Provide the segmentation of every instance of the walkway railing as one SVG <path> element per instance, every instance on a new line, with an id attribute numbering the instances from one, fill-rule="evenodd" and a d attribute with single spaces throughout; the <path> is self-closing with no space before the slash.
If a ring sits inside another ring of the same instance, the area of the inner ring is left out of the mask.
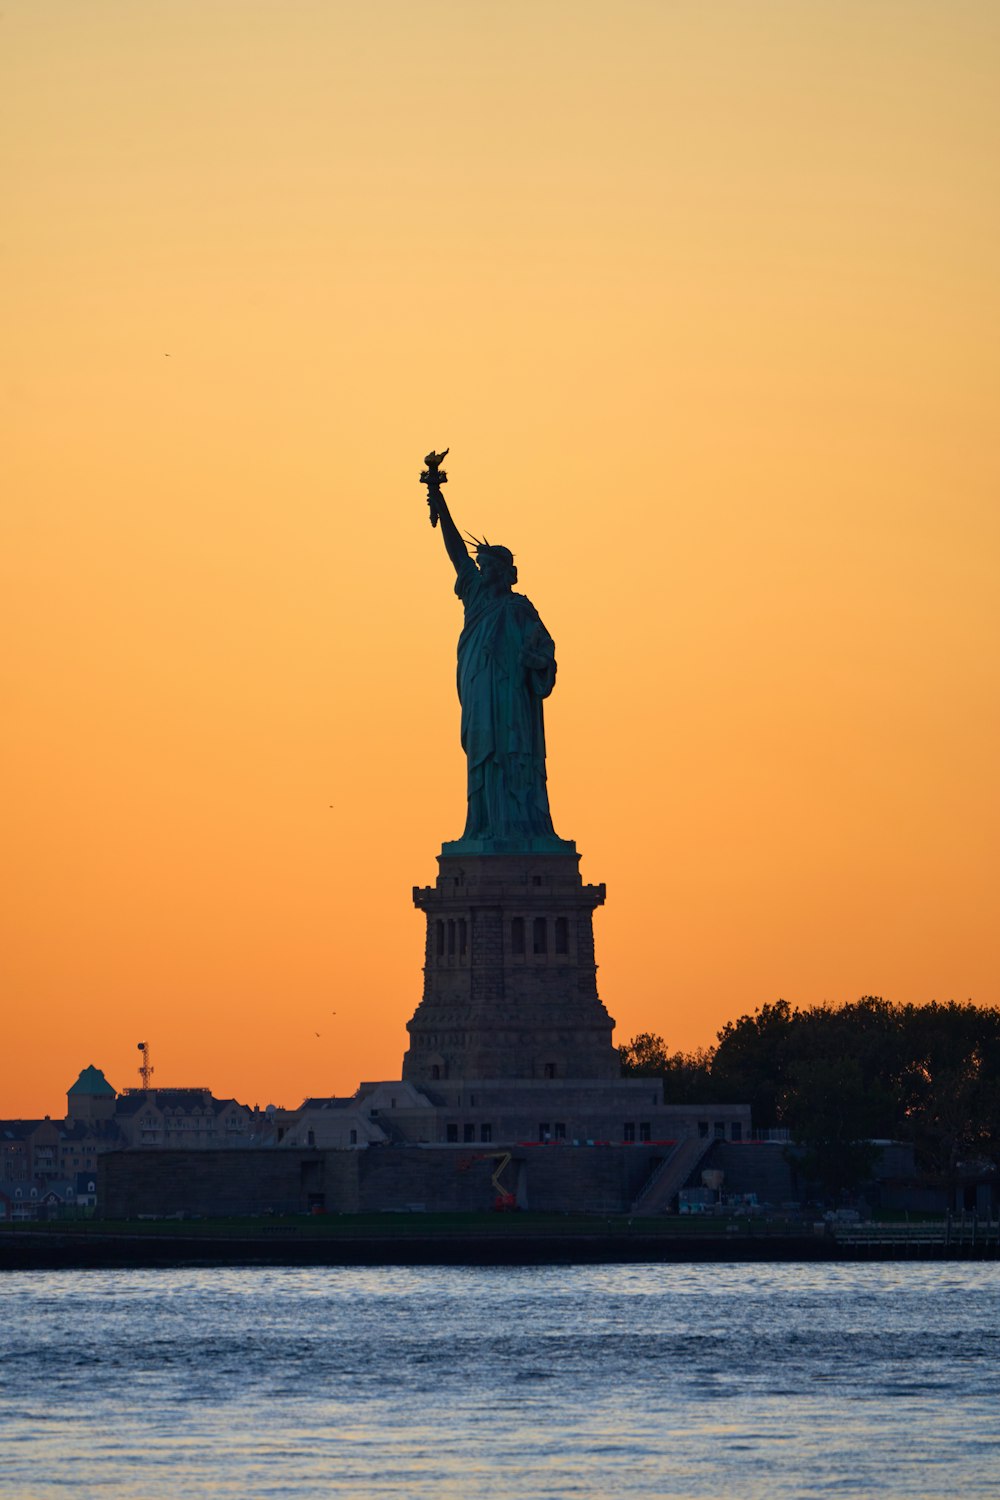
<path id="1" fill-rule="evenodd" d="M 948 1217 L 944 1221 L 922 1222 L 845 1224 L 835 1223 L 825 1226 L 838 1244 L 857 1246 L 917 1246 L 924 1245 L 947 1246 L 1000 1246 L 1000 1219 L 971 1217 Z"/>

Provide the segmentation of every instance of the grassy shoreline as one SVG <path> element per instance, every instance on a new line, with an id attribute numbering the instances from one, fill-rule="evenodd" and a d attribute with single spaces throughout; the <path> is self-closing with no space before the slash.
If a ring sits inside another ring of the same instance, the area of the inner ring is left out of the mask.
<path id="1" fill-rule="evenodd" d="M 732 1232 L 756 1234 L 802 1232 L 802 1220 L 750 1218 L 681 1217 L 637 1218 L 619 1214 L 507 1213 L 383 1213 L 264 1215 L 223 1218 L 172 1217 L 117 1220 L 102 1219 L 37 1221 L 0 1225 L 0 1235 L 46 1234 L 95 1236 L 270 1238 L 277 1235 L 292 1235 L 312 1239 L 425 1237 L 429 1235 L 460 1235 L 518 1237 L 591 1234 L 630 1235 L 724 1236 Z"/>

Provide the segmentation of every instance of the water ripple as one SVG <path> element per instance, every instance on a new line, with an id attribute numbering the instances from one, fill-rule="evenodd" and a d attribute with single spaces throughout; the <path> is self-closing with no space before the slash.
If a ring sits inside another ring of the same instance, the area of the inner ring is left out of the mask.
<path id="1" fill-rule="evenodd" d="M 0 1281 L 0 1420 L 4 1435 L 0 1491 L 5 1500 L 52 1500 L 68 1491 L 116 1500 L 259 1500 L 432 1500 L 589 1500 L 687 1497 L 691 1500 L 800 1500 L 877 1494 L 890 1500 L 995 1494 L 999 1266 L 872 1265 L 459 1268 L 288 1268 L 9 1274 Z"/>

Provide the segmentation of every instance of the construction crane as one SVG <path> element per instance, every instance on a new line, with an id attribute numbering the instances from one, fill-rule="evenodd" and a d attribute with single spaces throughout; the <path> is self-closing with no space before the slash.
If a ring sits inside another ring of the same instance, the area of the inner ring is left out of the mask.
<path id="1" fill-rule="evenodd" d="M 148 1093 L 150 1089 L 150 1079 L 154 1071 L 149 1059 L 150 1051 L 148 1042 L 142 1041 L 137 1044 L 137 1049 L 142 1055 L 142 1062 L 138 1070 L 142 1083 L 143 1091 Z"/>
<path id="2" fill-rule="evenodd" d="M 481 1161 L 495 1160 L 497 1164 L 491 1175 L 491 1183 L 496 1194 L 493 1204 L 494 1211 L 512 1211 L 517 1207 L 515 1194 L 508 1191 L 501 1181 L 502 1175 L 512 1158 L 512 1154 L 509 1150 L 486 1153 L 477 1153 L 459 1164 L 459 1170 L 466 1171 L 475 1163 Z"/>

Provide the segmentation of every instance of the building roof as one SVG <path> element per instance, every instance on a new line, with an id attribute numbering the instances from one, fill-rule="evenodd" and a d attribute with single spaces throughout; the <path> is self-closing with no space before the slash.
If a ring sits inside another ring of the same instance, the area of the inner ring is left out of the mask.
<path id="1" fill-rule="evenodd" d="M 117 1117 L 128 1117 L 139 1113 L 147 1107 L 157 1110 L 164 1116 L 182 1114 L 207 1116 L 211 1114 L 217 1115 L 234 1106 L 242 1111 L 247 1108 L 232 1099 L 217 1100 L 208 1089 L 177 1088 L 128 1091 L 118 1098 L 115 1113 Z"/>
<path id="2" fill-rule="evenodd" d="M 193 1089 L 151 1089 L 147 1091 L 130 1090 L 118 1099 L 115 1113 L 117 1117 L 126 1117 L 140 1113 L 147 1108 L 160 1113 L 191 1113 L 196 1109 L 200 1114 L 210 1107 L 211 1096 L 207 1090 Z"/>
<path id="3" fill-rule="evenodd" d="M 116 1091 L 107 1081 L 102 1071 L 92 1064 L 82 1070 L 77 1080 L 68 1091 L 69 1096 L 82 1096 L 112 1098 L 116 1097 Z"/>
<path id="4" fill-rule="evenodd" d="M 45 1199 L 54 1196 L 62 1203 L 75 1197 L 76 1191 L 75 1183 L 67 1179 L 55 1181 L 47 1181 L 43 1186 L 43 1191 L 42 1195 Z"/>
<path id="5" fill-rule="evenodd" d="M 12 1120 L 0 1120 L 0 1141 L 23 1141 L 27 1139 L 41 1126 L 45 1124 L 46 1120 Z"/>
<path id="6" fill-rule="evenodd" d="M 116 1118 L 128 1117 L 139 1112 L 148 1105 L 155 1107 L 156 1103 L 155 1096 L 151 1090 L 149 1093 L 137 1092 L 129 1092 L 118 1098 L 116 1103 L 115 1114 Z"/>

